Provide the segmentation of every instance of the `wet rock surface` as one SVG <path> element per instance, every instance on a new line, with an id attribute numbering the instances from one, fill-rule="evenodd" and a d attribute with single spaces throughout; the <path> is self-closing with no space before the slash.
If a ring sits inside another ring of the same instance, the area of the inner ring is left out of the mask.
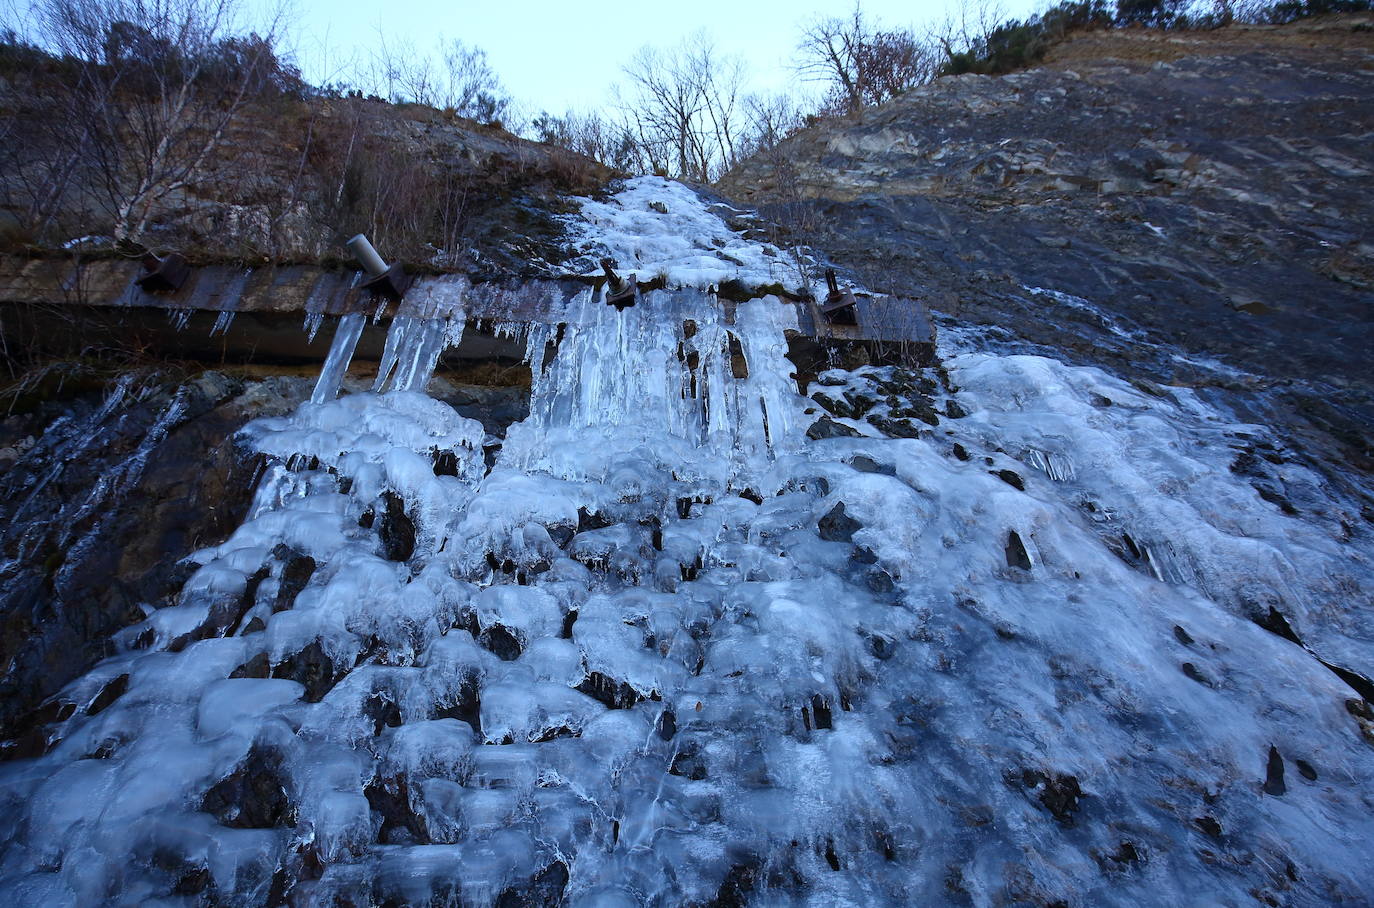
<path id="1" fill-rule="evenodd" d="M 242 518 L 251 499 L 260 462 L 234 448 L 233 434 L 248 416 L 292 404 L 305 389 L 278 382 L 253 390 L 225 374 L 207 372 L 182 381 L 152 373 L 126 373 L 101 393 L 46 401 L 28 414 L 8 417 L 3 426 L 5 436 L 35 439 L 0 477 L 0 548 L 7 562 L 0 570 L 0 660 L 8 667 L 0 684 L 0 722 L 10 739 L 33 730 L 40 702 L 113 650 L 112 635 L 144 618 L 144 610 L 172 602 L 190 571 L 178 560 L 196 548 L 227 536 Z"/>

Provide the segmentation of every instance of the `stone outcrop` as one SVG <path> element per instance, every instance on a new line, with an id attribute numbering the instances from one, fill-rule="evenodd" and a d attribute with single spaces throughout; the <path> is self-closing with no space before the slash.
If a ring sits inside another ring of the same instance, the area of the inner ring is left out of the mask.
<path id="1" fill-rule="evenodd" d="M 1211 32 L 1165 33 L 1134 29 L 1073 36 L 1036 69 L 997 77 L 971 75 L 944 78 L 849 119 L 824 121 L 736 168 L 717 189 L 763 210 L 847 264 L 874 290 L 921 297 L 947 316 L 1005 326 L 1018 339 L 1155 381 L 1238 390 L 1273 389 L 1262 417 L 1290 421 L 1299 433 L 1314 429 L 1340 459 L 1374 466 L 1367 427 L 1374 419 L 1366 352 L 1374 346 L 1374 257 L 1371 134 L 1374 127 L 1374 16 L 1356 13 L 1277 27 L 1236 26 Z"/>

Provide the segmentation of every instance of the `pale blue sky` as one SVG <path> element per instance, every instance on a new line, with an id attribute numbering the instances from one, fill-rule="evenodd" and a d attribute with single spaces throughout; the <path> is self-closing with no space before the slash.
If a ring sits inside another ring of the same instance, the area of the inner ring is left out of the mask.
<path id="1" fill-rule="evenodd" d="M 818 16 L 845 15 L 853 9 L 852 0 L 689 0 L 662 5 L 602 1 L 562 2 L 503 0 L 393 0 L 379 3 L 362 0 L 296 0 L 296 56 L 308 79 L 326 82 L 354 53 L 365 53 L 380 29 L 389 36 L 411 39 L 417 49 L 432 48 L 440 38 L 458 38 L 485 49 L 496 72 L 527 114 L 603 107 L 625 61 L 642 45 L 670 46 L 699 29 L 706 29 L 722 51 L 744 55 L 749 61 L 751 90 L 776 91 L 798 83 L 790 64 L 802 25 Z M 864 15 L 888 27 L 930 25 L 962 11 L 996 6 L 1006 16 L 1023 16 L 1046 5 L 1042 0 L 999 0 L 995 3 L 972 0 L 864 0 Z"/>
<path id="2" fill-rule="evenodd" d="M 621 79 L 621 67 L 642 45 L 669 47 L 703 28 L 723 53 L 743 55 L 748 61 L 748 90 L 767 93 L 804 87 L 792 66 L 802 26 L 820 17 L 849 15 L 854 0 L 688 0 L 661 5 L 593 0 L 525 0 L 242 0 L 249 9 L 277 8 L 284 1 L 292 10 L 288 47 L 310 82 L 352 81 L 351 63 L 366 59 L 381 31 L 393 44 L 409 42 L 417 52 L 434 52 L 441 39 L 456 38 L 485 49 L 494 68 L 526 117 L 541 111 L 594 110 L 608 105 L 611 85 Z M 956 17 L 983 17 L 993 23 L 1027 15 L 1050 5 L 1050 0 L 865 0 L 861 4 L 867 19 L 884 27 L 915 27 L 920 33 Z M 0 0 L 0 18 L 25 30 L 29 0 Z"/>

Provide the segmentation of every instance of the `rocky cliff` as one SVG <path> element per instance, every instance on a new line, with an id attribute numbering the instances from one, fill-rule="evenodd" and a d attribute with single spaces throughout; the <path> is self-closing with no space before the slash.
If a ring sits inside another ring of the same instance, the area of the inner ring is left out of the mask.
<path id="1" fill-rule="evenodd" d="M 995 77 L 975 75 L 942 78 L 883 106 L 808 129 L 726 175 L 720 190 L 740 201 L 756 204 L 850 265 L 873 287 L 923 296 L 950 317 L 1002 326 L 1017 340 L 1138 377 L 1205 387 L 1264 392 L 1263 416 L 1334 451 L 1333 460 L 1371 467 L 1369 351 L 1373 342 L 1374 244 L 1369 186 L 1374 167 L 1374 16 L 1353 13 L 1280 27 L 1235 26 L 1208 32 L 1174 33 L 1134 29 L 1083 33 L 1064 42 L 1036 69 Z"/>

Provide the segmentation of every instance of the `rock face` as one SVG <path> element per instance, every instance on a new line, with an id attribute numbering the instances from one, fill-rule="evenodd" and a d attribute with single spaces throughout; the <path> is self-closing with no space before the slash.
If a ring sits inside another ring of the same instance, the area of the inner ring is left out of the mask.
<path id="1" fill-rule="evenodd" d="M 14 398 L 14 412 L 0 420 L 0 662 L 7 666 L 0 684 L 0 761 L 40 755 L 46 747 L 43 726 L 78 709 L 95 716 L 126 690 L 128 677 L 109 683 L 87 704 L 50 696 L 100 659 L 116 652 L 118 632 L 145 619 L 147 612 L 173 604 L 195 566 L 181 560 L 197 549 L 221 542 L 247 513 L 263 463 L 237 446 L 233 436 L 246 420 L 289 410 L 310 395 L 312 377 L 205 372 L 192 376 L 144 371 L 125 373 L 98 392 L 71 376 L 65 394 L 39 383 L 30 395 Z M 461 412 L 482 421 L 497 437 L 528 412 L 528 388 L 462 385 L 442 378 L 432 384 L 436 395 Z M 376 522 L 395 560 L 405 560 L 414 546 L 414 528 L 395 497 Z M 275 610 L 289 609 L 317 568 L 310 557 L 285 550 Z M 232 634 L 242 625 L 243 600 L 235 599 L 216 625 Z M 309 660 L 301 660 L 297 673 L 310 675 Z M 191 634 L 181 644 L 182 649 L 204 635 Z M 263 577 L 257 578 L 247 596 L 248 605 Z"/>
<path id="2" fill-rule="evenodd" d="M 524 384 L 476 388 L 430 372 L 452 334 L 396 317 L 388 329 L 389 364 L 345 374 L 346 330 L 318 377 L 273 388 L 257 371 L 167 378 L 120 376 L 114 389 L 4 424 L 0 440 L 0 597 L 8 621 L 4 707 L 37 701 L 0 743 L 0 774 L 0 905 L 192 902 L 209 905 L 622 905 L 905 904 L 914 890 L 935 905 L 1142 905 L 1207 893 L 1217 904 L 1371 904 L 1365 862 L 1374 774 L 1373 642 L 1374 539 L 1353 501 L 1289 458 L 1276 437 L 1185 389 L 1128 383 L 1095 368 L 1002 351 L 996 329 L 955 325 L 940 363 L 820 370 L 808 398 L 787 355 L 794 314 L 766 296 L 727 309 L 705 287 L 653 293 L 621 312 L 587 296 L 566 322 L 523 331 Z M 250 510 L 242 507 L 249 484 L 216 479 L 231 448 L 219 439 L 251 412 L 236 438 L 263 465 Z"/>
<path id="3" fill-rule="evenodd" d="M 997 77 L 971 75 L 941 79 L 848 120 L 823 122 L 730 172 L 719 188 L 812 238 L 878 290 L 926 297 L 932 307 L 963 320 L 1003 325 L 1019 339 L 1056 348 L 1065 356 L 1165 382 L 1246 390 L 1275 388 L 1263 407 L 1268 420 L 1289 422 L 1299 434 L 1316 427 L 1340 460 L 1372 465 L 1368 425 L 1374 416 L 1365 353 L 1374 343 L 1374 245 L 1366 227 L 1374 218 L 1368 187 L 1374 168 L 1368 137 L 1374 124 L 1373 16 L 1358 14 L 1278 27 L 1237 26 L 1207 33 L 1095 32 L 1067 40 L 1038 69 Z M 1144 353 L 1150 345 L 1168 345 L 1169 355 Z"/>
<path id="4" fill-rule="evenodd" d="M 237 455 L 231 436 L 250 412 L 261 412 L 271 393 L 246 394 L 242 382 L 208 371 L 184 383 L 158 375 L 127 373 L 107 394 L 46 403 L 29 413 L 11 415 L 0 424 L 0 436 L 7 445 L 0 482 L 4 501 L 0 548 L 6 562 L 0 577 L 0 656 L 7 668 L 0 690 L 0 721 L 8 730 L 0 759 L 42 753 L 42 742 L 22 735 L 44 717 L 32 711 L 44 699 L 112 650 L 109 639 L 114 632 L 144 619 L 144 607 L 164 605 L 175 597 L 188 571 L 177 559 L 200 545 L 219 540 L 243 517 L 253 493 L 255 463 Z"/>

